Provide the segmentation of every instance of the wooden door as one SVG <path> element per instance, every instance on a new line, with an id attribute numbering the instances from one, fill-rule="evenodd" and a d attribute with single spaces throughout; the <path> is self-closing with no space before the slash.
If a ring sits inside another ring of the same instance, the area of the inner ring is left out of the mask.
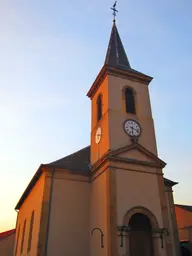
<path id="1" fill-rule="evenodd" d="M 152 233 L 150 221 L 146 215 L 137 213 L 133 215 L 130 220 L 129 225 L 131 229 L 129 236 L 129 240 L 130 256 L 153 256 L 152 236 Z"/>

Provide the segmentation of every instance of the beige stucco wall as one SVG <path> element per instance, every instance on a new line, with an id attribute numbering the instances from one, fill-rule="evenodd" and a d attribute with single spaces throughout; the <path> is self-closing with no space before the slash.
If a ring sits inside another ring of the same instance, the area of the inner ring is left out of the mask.
<path id="1" fill-rule="evenodd" d="M 156 217 L 159 227 L 162 228 L 163 226 L 162 215 L 161 210 L 160 199 L 157 176 L 152 173 L 155 173 L 155 168 L 150 168 L 147 170 L 153 172 L 151 173 L 142 172 L 138 168 L 133 171 L 133 166 L 131 170 L 116 169 L 117 185 L 117 220 L 118 226 L 124 225 L 129 223 L 123 223 L 127 212 L 131 209 L 135 207 L 143 207 L 149 210 Z M 161 249 L 160 243 L 160 239 L 158 239 L 157 244 L 159 254 L 154 255 L 166 255 L 166 251 L 165 247 Z M 127 253 L 124 248 L 119 248 L 119 256 L 123 253 Z"/>
<path id="2" fill-rule="evenodd" d="M 90 233 L 95 228 L 100 228 L 104 234 L 104 248 L 101 248 L 101 235 L 97 229 L 90 238 L 90 247 L 91 245 L 90 254 L 92 256 L 104 256 L 108 255 L 107 252 L 107 199 L 107 174 L 105 170 L 104 172 L 100 173 L 99 172 L 95 175 L 93 181 L 92 179 L 91 196 L 91 202 L 90 229 Z"/>
<path id="3" fill-rule="evenodd" d="M 174 255 L 176 255 L 176 242 L 174 236 L 174 232 L 175 228 L 173 224 L 172 217 L 173 219 L 173 207 L 172 203 L 170 199 L 170 194 L 168 194 L 173 192 L 169 191 L 169 188 L 166 187 L 165 189 L 166 201 L 167 206 L 168 210 L 169 226 L 167 227 L 170 233 L 169 242 L 169 243 L 174 245 L 173 247 Z"/>
<path id="4" fill-rule="evenodd" d="M 148 85 L 142 83 L 127 79 L 109 75 L 108 79 L 109 87 L 109 93 L 108 97 L 109 105 L 109 115 L 110 139 L 109 137 L 110 143 L 110 149 L 115 149 L 132 143 L 130 138 L 124 131 L 123 124 L 126 119 L 133 119 L 139 122 L 141 126 L 142 131 L 139 139 L 139 143 L 151 152 L 157 154 L 154 126 L 152 116 L 149 95 Z M 135 92 L 136 111 L 136 115 L 134 114 L 126 113 L 125 107 L 125 103 L 124 90 L 125 87 L 131 87 Z"/>
<path id="5" fill-rule="evenodd" d="M 172 187 L 165 186 L 166 203 L 167 205 L 168 213 L 169 223 L 168 227 L 167 227 L 170 234 L 168 240 L 169 246 L 172 246 L 174 255 L 179 256 L 180 256 L 180 247 L 178 234 L 178 230 L 177 226 L 175 210 L 174 205 L 173 194 Z"/>
<path id="6" fill-rule="evenodd" d="M 18 221 L 17 219 L 16 236 L 17 239 L 18 235 L 18 230 L 20 226 L 20 232 L 18 240 L 17 252 L 18 253 L 14 256 L 21 255 L 23 256 L 28 255 L 27 250 L 28 245 L 28 241 L 30 222 L 32 211 L 35 213 L 34 218 L 33 231 L 31 244 L 31 248 L 30 255 L 37 255 L 38 243 L 40 227 L 40 223 L 42 204 L 44 188 L 45 174 L 46 173 L 43 173 L 32 189 L 19 210 Z M 26 225 L 24 241 L 23 252 L 24 253 L 20 254 L 22 235 L 24 222 L 26 218 Z M 16 240 L 15 245 L 16 247 L 17 242 Z"/>
<path id="7" fill-rule="evenodd" d="M 89 219 L 90 197 L 90 184 L 87 177 L 85 177 L 78 175 L 73 175 L 67 172 L 63 171 L 55 171 L 54 176 L 51 204 L 50 218 L 49 231 L 47 253 L 48 256 L 61 256 L 65 255 L 70 256 L 89 256 Z"/>
<path id="8" fill-rule="evenodd" d="M 0 255 L 3 256 L 13 256 L 14 243 L 15 239 L 15 234 L 16 233 L 12 234 L 6 237 L 7 238 L 0 239 Z"/>
<path id="9" fill-rule="evenodd" d="M 154 154 L 157 155 L 157 151 L 154 127 L 150 103 L 148 86 L 141 82 L 132 80 L 131 76 L 128 78 L 124 78 L 114 75 L 107 75 L 94 95 L 92 99 L 92 122 L 91 145 L 91 164 L 93 164 L 106 153 L 112 150 L 133 144 L 131 138 L 125 133 L 123 125 L 126 119 L 133 119 L 139 122 L 142 131 L 139 140 L 140 144 Z M 159 182 L 156 176 L 146 174 L 146 175 L 133 173 L 129 174 L 119 171 L 117 167 L 117 183 L 118 181 L 117 190 L 116 190 L 115 182 L 111 188 L 111 182 L 107 181 L 106 174 L 102 173 L 92 184 L 92 193 L 91 202 L 95 205 L 91 207 L 91 223 L 93 223 L 95 227 L 99 227 L 111 237 L 106 237 L 106 241 L 115 240 L 112 230 L 115 230 L 115 225 L 121 223 L 122 223 L 124 214 L 132 207 L 139 206 L 149 207 L 158 220 L 160 226 L 163 227 L 161 201 L 165 200 L 159 191 Z M 126 87 L 130 87 L 135 91 L 136 114 L 131 114 L 126 112 L 125 99 L 124 91 Z M 102 118 L 97 123 L 97 99 L 100 93 L 102 96 Z M 98 252 L 98 246 L 91 245 L 94 255 L 107 255 L 114 252 L 110 252 L 108 248 Z M 102 135 L 99 144 L 95 144 L 95 135 L 96 129 L 100 126 L 102 130 Z M 137 160 L 150 161 L 147 157 L 140 155 Z M 100 215 L 102 212 L 103 218 L 98 217 L 96 213 L 101 206 Z M 144 166 L 140 166 L 141 171 L 148 172 Z M 115 195 L 117 192 L 117 209 L 115 203 Z M 131 187 L 127 185 L 132 178 L 135 182 L 135 183 L 131 181 Z M 117 221 L 114 213 L 116 207 L 117 210 Z M 125 158 L 129 158 L 129 151 L 127 155 L 121 156 Z M 150 203 L 150 196 L 155 201 Z M 123 197 L 126 193 L 127 196 L 124 201 Z M 134 156 L 138 152 L 132 152 Z M 105 196 L 101 197 L 102 192 L 103 192 Z M 107 219 L 111 223 L 107 224 Z M 93 202 L 98 202 L 99 199 L 98 205 Z M 115 173 L 111 176 L 115 177 Z M 110 185 L 110 189 L 106 187 Z M 154 168 L 154 173 L 157 173 Z M 140 197 L 142 193 L 144 196 Z M 147 187 L 147 193 L 145 190 Z"/>
<path id="10" fill-rule="evenodd" d="M 95 163 L 98 159 L 106 153 L 109 149 L 112 150 L 128 145 L 132 143 L 131 138 L 125 133 L 123 125 L 126 119 L 133 119 L 139 122 L 142 130 L 139 140 L 139 143 L 146 148 L 151 152 L 157 155 L 157 151 L 154 127 L 151 109 L 149 94 L 148 85 L 128 79 L 119 77 L 112 75 L 107 75 L 101 84 L 94 96 L 92 100 L 92 129 L 91 136 L 91 164 Z M 135 92 L 136 114 L 131 114 L 126 112 L 124 91 L 125 87 L 131 87 Z M 100 94 L 102 94 L 102 118 L 97 123 L 97 99 Z M 95 143 L 95 136 L 96 130 L 100 126 L 102 130 L 102 135 L 100 143 L 98 144 Z"/>

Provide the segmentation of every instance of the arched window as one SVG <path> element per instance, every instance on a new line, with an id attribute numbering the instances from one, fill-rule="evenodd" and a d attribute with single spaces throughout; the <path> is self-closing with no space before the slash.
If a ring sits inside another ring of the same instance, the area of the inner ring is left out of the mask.
<path id="1" fill-rule="evenodd" d="M 25 219 L 23 227 L 22 236 L 21 245 L 20 250 L 20 254 L 22 254 L 24 245 L 25 234 L 26 224 L 26 219 Z"/>
<path id="2" fill-rule="evenodd" d="M 33 211 L 31 216 L 30 225 L 29 231 L 28 242 L 28 252 L 29 252 L 31 248 L 31 244 L 33 231 L 34 217 L 34 211 Z"/>
<path id="3" fill-rule="evenodd" d="M 135 104 L 134 91 L 130 88 L 126 88 L 125 91 L 125 98 L 126 108 L 126 112 L 129 113 L 135 114 L 136 113 Z"/>
<path id="4" fill-rule="evenodd" d="M 99 121 L 101 119 L 102 115 L 102 95 L 99 95 L 97 99 L 97 121 Z"/>

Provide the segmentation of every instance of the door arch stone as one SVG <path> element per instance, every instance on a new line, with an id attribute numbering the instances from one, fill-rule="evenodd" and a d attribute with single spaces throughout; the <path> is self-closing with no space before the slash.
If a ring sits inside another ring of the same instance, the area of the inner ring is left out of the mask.
<path id="1" fill-rule="evenodd" d="M 129 226 L 133 231 L 128 232 L 128 234 L 126 238 L 126 255 L 135 256 L 137 256 L 137 253 L 139 253 L 139 249 L 138 251 L 136 250 L 134 255 L 133 249 L 134 247 L 134 242 L 137 243 L 137 239 L 136 237 L 134 241 L 134 236 L 136 236 L 136 234 L 140 236 L 140 240 L 143 237 L 144 240 L 148 241 L 148 250 L 146 247 L 146 255 L 152 256 L 159 256 L 160 254 L 159 255 L 158 239 L 154 239 L 153 236 L 153 230 L 158 229 L 159 227 L 158 221 L 152 212 L 146 208 L 137 206 L 131 209 L 125 214 L 123 222 L 124 225 L 129 225 Z M 139 225 L 143 225 L 139 235 Z M 141 255 L 146 256 L 142 253 Z"/>

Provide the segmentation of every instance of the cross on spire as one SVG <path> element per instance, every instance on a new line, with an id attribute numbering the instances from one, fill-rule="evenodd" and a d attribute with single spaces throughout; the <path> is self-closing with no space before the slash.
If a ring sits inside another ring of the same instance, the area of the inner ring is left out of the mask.
<path id="1" fill-rule="evenodd" d="M 113 22 L 117 21 L 115 19 L 116 15 L 116 11 L 117 13 L 118 11 L 116 8 L 117 1 L 116 0 L 114 4 L 112 8 L 111 6 L 111 10 L 113 10 L 113 18 L 114 16 Z"/>

